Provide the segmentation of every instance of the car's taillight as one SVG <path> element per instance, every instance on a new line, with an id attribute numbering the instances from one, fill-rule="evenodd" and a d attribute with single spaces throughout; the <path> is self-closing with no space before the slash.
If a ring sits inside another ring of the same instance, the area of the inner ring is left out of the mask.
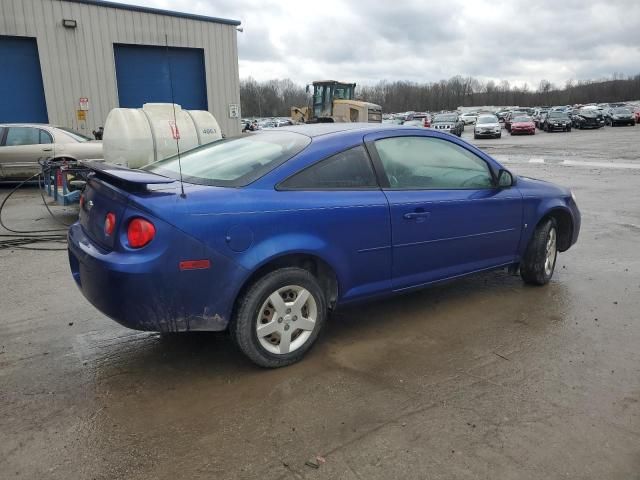
<path id="1" fill-rule="evenodd" d="M 84 195 L 85 194 L 81 194 L 79 198 L 79 203 L 80 209 L 84 209 L 85 200 Z"/>
<path id="2" fill-rule="evenodd" d="M 150 243 L 155 236 L 156 230 L 152 223 L 142 218 L 134 218 L 129 223 L 127 233 L 128 242 L 130 247 L 135 248 L 140 248 Z"/>
<path id="3" fill-rule="evenodd" d="M 105 215 L 104 230 L 105 234 L 109 236 L 112 235 L 113 232 L 115 228 L 116 222 L 116 217 L 114 213 L 110 212 Z"/>

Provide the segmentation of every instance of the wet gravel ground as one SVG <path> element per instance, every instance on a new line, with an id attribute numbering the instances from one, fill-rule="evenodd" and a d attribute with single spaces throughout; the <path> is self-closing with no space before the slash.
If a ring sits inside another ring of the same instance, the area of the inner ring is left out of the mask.
<path id="1" fill-rule="evenodd" d="M 529 287 L 505 272 L 483 274 L 419 292 L 340 311 L 333 315 L 318 345 L 303 362 L 285 369 L 266 371 L 255 368 L 234 349 L 225 334 L 191 334 L 165 337 L 128 330 L 105 318 L 86 302 L 71 280 L 65 252 L 0 251 L 0 479 L 194 479 L 392 479 L 640 479 L 640 127 L 603 129 L 475 141 L 516 173 L 550 180 L 574 188 L 584 218 L 579 244 L 559 257 L 553 282 L 542 288 Z M 34 188 L 12 198 L 3 218 L 13 226 L 30 228 L 51 225 Z M 67 219 L 72 218 L 72 209 L 55 209 Z M 319 455 L 318 468 L 304 464 Z"/>

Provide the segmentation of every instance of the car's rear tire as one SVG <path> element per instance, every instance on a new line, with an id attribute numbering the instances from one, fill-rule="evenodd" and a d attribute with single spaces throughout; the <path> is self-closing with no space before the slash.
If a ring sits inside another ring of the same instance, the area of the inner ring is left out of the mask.
<path id="1" fill-rule="evenodd" d="M 547 284 L 553 275 L 557 257 L 557 241 L 558 235 L 556 221 L 552 218 L 548 218 L 537 226 L 530 241 L 520 266 L 520 274 L 525 283 L 536 285 L 543 285 Z"/>
<path id="2" fill-rule="evenodd" d="M 261 367 L 272 368 L 282 367 L 299 361 L 314 344 L 324 325 L 327 314 L 326 300 L 317 279 L 307 270 L 292 267 L 280 269 L 265 275 L 248 288 L 239 300 L 234 317 L 230 325 L 230 331 L 233 339 L 243 353 L 252 361 Z"/>

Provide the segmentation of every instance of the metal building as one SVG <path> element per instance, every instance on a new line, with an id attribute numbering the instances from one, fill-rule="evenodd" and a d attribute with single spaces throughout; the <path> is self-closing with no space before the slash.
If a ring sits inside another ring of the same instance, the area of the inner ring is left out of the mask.
<path id="1" fill-rule="evenodd" d="M 0 0 L 0 122 L 43 122 L 69 127 L 89 135 L 99 126 L 103 125 L 108 112 L 115 107 L 139 107 L 148 102 L 170 102 L 172 97 L 184 108 L 209 110 L 216 118 L 227 136 L 240 133 L 239 110 L 239 79 L 236 29 L 240 21 L 194 15 L 98 0 Z"/>

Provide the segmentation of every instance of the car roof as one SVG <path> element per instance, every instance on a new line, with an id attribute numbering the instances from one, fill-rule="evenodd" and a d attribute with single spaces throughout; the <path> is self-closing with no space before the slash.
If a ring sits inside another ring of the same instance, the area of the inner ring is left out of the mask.
<path id="1" fill-rule="evenodd" d="M 0 123 L 0 127 L 36 127 L 57 128 L 61 128 L 55 125 L 54 125 L 42 123 Z"/>
<path id="2" fill-rule="evenodd" d="M 316 124 L 309 124 L 278 127 L 276 131 L 288 131 L 305 135 L 313 138 L 340 132 L 355 131 L 359 131 L 365 134 L 382 130 L 392 130 L 397 129 L 397 125 L 393 124 L 373 123 L 318 123 Z"/>

